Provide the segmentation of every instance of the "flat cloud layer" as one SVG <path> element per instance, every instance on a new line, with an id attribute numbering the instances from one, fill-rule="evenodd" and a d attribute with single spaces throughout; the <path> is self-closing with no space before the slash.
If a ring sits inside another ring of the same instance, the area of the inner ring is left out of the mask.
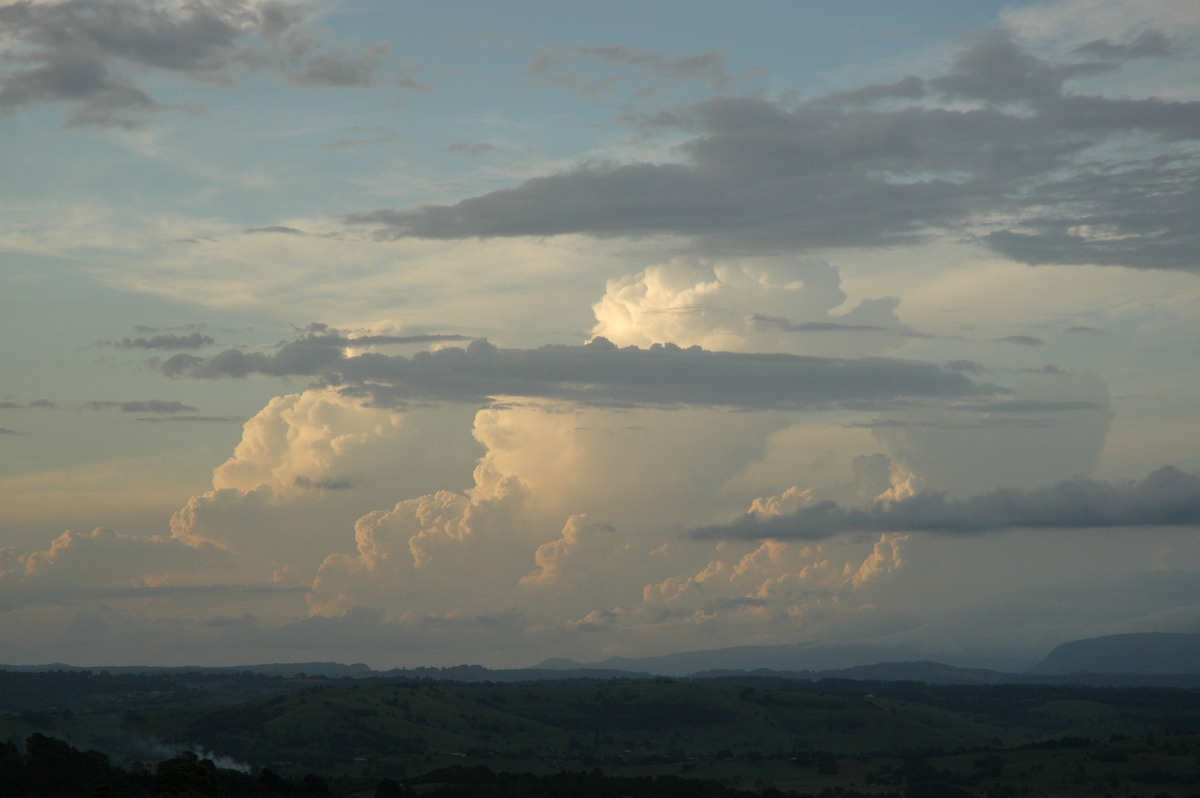
<path id="1" fill-rule="evenodd" d="M 938 493 L 922 492 L 893 502 L 861 508 L 840 506 L 833 502 L 821 502 L 786 515 L 747 514 L 733 524 L 702 527 L 692 533 L 697 539 L 759 538 L 817 540 L 849 532 L 926 532 L 936 534 L 969 535 L 1008 529 L 1071 529 L 1121 527 L 1185 526 L 1200 523 L 1200 477 L 1169 466 L 1154 471 L 1139 483 L 1114 483 L 1078 478 L 1035 491 L 999 490 L 955 502 Z"/>
<path id="2" fill-rule="evenodd" d="M 852 405 L 883 406 L 896 401 L 921 398 L 971 397 L 1004 391 L 999 387 L 974 383 L 962 373 L 925 363 L 882 358 L 837 359 L 778 354 L 745 354 L 657 345 L 646 350 L 635 347 L 620 348 L 600 337 L 582 346 L 548 346 L 533 350 L 499 349 L 481 338 L 466 348 L 446 347 L 409 358 L 371 353 L 346 357 L 343 337 L 310 335 L 284 345 L 276 353 L 226 351 L 207 359 L 178 354 L 162 365 L 167 376 L 200 378 L 241 377 L 249 374 L 322 376 L 329 382 L 369 396 L 382 404 L 424 399 L 441 399 L 479 402 L 498 396 L 555 398 L 600 405 L 707 405 L 765 409 Z"/>

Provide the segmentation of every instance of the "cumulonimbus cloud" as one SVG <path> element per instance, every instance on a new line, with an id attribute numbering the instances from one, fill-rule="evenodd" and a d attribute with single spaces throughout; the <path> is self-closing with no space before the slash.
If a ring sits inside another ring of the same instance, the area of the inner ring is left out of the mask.
<path id="1" fill-rule="evenodd" d="M 806 506 L 786 515 L 766 516 L 749 512 L 731 524 L 704 526 L 690 533 L 697 539 L 757 539 L 761 538 L 819 540 L 850 532 L 923 532 L 948 535 L 973 535 L 1011 529 L 1066 529 L 1200 525 L 1200 477 L 1166 465 L 1138 482 L 1109 482 L 1079 477 L 1036 490 L 1001 489 L 962 500 L 951 500 L 939 493 L 924 491 L 900 500 L 863 507 L 845 507 L 829 500 Z"/>

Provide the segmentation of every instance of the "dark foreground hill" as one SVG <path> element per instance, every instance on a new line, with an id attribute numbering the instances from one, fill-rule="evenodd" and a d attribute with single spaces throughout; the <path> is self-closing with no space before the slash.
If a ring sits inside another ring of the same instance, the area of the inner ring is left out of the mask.
<path id="1" fill-rule="evenodd" d="M 1179 798 L 1200 795 L 1200 690 L 1097 687 L 1047 684 L 939 685 L 913 681 L 796 680 L 741 674 L 701 682 L 661 679 L 519 683 L 299 677 L 175 672 L 150 674 L 6 673 L 0 686 L 0 738 L 19 748 L 36 733 L 66 741 L 78 749 L 102 751 L 110 763 L 134 774 L 157 774 L 158 764 L 194 750 L 193 765 L 212 768 L 212 762 L 257 778 L 268 772 L 280 775 L 294 790 L 267 794 L 373 797 L 384 780 L 422 795 L 555 795 L 554 774 L 600 773 L 615 792 L 593 791 L 572 794 L 725 794 L 715 788 L 777 789 L 788 794 L 851 798 L 861 794 L 928 796 L 1110 795 Z M 328 793 L 305 792 L 297 785 L 308 775 L 324 781 Z M 35 708 L 26 701 L 26 681 L 44 698 Z M 201 796 L 261 795 L 227 788 Z M 178 761 L 181 777 L 204 773 Z M 229 785 L 263 786 L 223 775 Z M 500 777 L 502 772 L 532 774 L 527 777 Z"/>

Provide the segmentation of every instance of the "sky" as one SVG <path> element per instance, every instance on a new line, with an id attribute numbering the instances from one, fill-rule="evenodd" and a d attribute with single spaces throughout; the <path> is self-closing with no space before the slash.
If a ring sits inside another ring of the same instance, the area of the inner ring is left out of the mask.
<path id="1" fill-rule="evenodd" d="M 1126 632 L 1200 632 L 1200 7 L 1190 0 L 610 2 L 326 0 L 36 0 L 0 6 L 0 663 L 215 665 L 318 661 L 364 662 L 375 668 L 480 664 L 497 668 L 779 643 L 1019 670 L 1067 640 Z"/>

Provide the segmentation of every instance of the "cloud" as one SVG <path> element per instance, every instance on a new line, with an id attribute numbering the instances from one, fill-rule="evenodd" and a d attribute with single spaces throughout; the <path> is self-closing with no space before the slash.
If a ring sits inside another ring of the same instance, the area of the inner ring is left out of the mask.
<path id="1" fill-rule="evenodd" d="M 567 47 L 555 45 L 543 48 L 528 69 L 528 73 L 539 78 L 548 85 L 567 89 L 587 99 L 595 99 L 604 93 L 617 89 L 625 79 L 622 73 L 629 73 L 629 78 L 641 81 L 635 91 L 641 96 L 665 89 L 671 84 L 686 81 L 699 81 L 723 92 L 758 71 L 730 75 L 727 60 L 722 52 L 717 50 L 681 56 L 669 56 L 658 52 L 621 45 L 581 46 Z M 617 69 L 623 72 L 600 75 L 594 74 L 595 64 Z M 569 71 L 574 66 L 578 71 Z"/>
<path id="2" fill-rule="evenodd" d="M 573 556 L 578 557 L 578 550 L 582 548 L 588 537 L 612 531 L 612 527 L 607 525 L 587 526 L 585 515 L 577 515 L 569 518 L 562 531 L 562 537 L 538 547 L 534 555 L 535 569 L 521 578 L 520 584 L 543 586 L 561 582 L 568 560 Z M 611 554 L 611 547 L 602 543 L 600 547 L 602 555 Z M 586 577 L 593 569 L 589 568 L 579 575 Z M 587 558 L 594 562 L 594 558 Z"/>
<path id="3" fill-rule="evenodd" d="M 253 373 L 274 376 L 316 376 L 384 404 L 435 399 L 482 402 L 498 396 L 551 398 L 600 405 L 688 405 L 794 409 L 828 406 L 882 406 L 895 401 L 985 395 L 1003 391 L 998 387 L 973 383 L 961 373 L 924 363 L 883 358 L 852 360 L 772 354 L 717 352 L 673 345 L 619 348 L 602 337 L 581 346 L 546 346 L 535 350 L 500 349 L 480 338 L 464 349 L 449 346 L 409 358 L 371 353 L 346 357 L 343 348 L 359 339 L 311 333 L 284 345 L 274 354 L 228 350 L 206 359 L 180 353 L 164 363 L 162 369 L 167 376 L 200 378 L 243 377 Z"/>
<path id="4" fill-rule="evenodd" d="M 1000 17 L 1003 24 L 1026 39 L 1064 44 L 1069 48 L 1089 48 L 1099 40 L 1110 46 L 1113 41 L 1124 47 L 1138 44 L 1150 51 L 1158 50 L 1158 31 L 1169 30 L 1177 37 L 1186 38 L 1200 29 L 1193 5 L 1187 0 L 1056 0 L 1052 2 L 1020 7 L 1011 6 L 1001 10 Z M 1084 53 L 1093 56 L 1105 57 L 1105 46 L 1098 52 Z"/>
<path id="5" fill-rule="evenodd" d="M 1134 58 L 1163 57 L 1171 53 L 1172 39 L 1158 30 L 1150 29 L 1139 32 L 1136 36 L 1127 36 L 1118 43 L 1106 38 L 1093 40 L 1074 48 L 1074 52 L 1091 57 L 1113 60 L 1121 60 Z"/>
<path id="6" fill-rule="evenodd" d="M 234 349 L 226 350 L 206 360 L 193 355 L 181 354 L 168 359 L 161 366 L 162 372 L 169 377 L 185 376 L 207 378 L 224 376 L 241 377 L 255 373 L 280 376 L 317 374 L 343 360 L 347 348 L 368 348 L 381 345 L 432 343 L 470 340 L 467 336 L 456 334 L 427 334 L 405 335 L 363 334 L 351 336 L 335 330 L 331 331 L 325 324 L 315 323 L 305 328 L 296 340 L 280 345 L 276 354 L 247 353 Z"/>
<path id="7" fill-rule="evenodd" d="M 343 48 L 333 52 L 320 52 L 310 55 L 299 67 L 288 73 L 289 79 L 296 84 L 310 86 L 345 87 L 369 85 L 374 82 L 374 77 L 389 49 L 386 45 L 373 45 L 365 48 L 361 53 L 355 53 Z"/>
<path id="8" fill-rule="evenodd" d="M 82 588 L 105 586 L 142 586 L 160 584 L 173 573 L 193 571 L 213 564 L 217 558 L 216 550 L 192 547 L 167 537 L 135 537 L 104 528 L 97 528 L 88 533 L 77 533 L 69 529 L 56 537 L 47 549 L 24 554 L 8 549 L 0 549 L 0 596 L 36 589 Z"/>
<path id="9" fill-rule="evenodd" d="M 212 544 L 228 552 L 236 572 L 255 580 L 309 580 L 324 557 L 351 542 L 355 522 L 368 509 L 395 502 L 396 493 L 431 491 L 467 480 L 480 448 L 470 435 L 471 410 L 399 413 L 389 409 L 366 407 L 362 401 L 328 390 L 313 390 L 274 398 L 244 425 L 241 439 L 230 457 L 213 471 L 212 489 L 191 497 L 171 518 L 172 536 L 189 545 Z"/>
<path id="10" fill-rule="evenodd" d="M 996 339 L 998 342 L 1014 344 L 1019 346 L 1034 347 L 1045 346 L 1047 342 L 1034 336 L 1022 335 L 1013 335 Z"/>
<path id="11" fill-rule="evenodd" d="M 1060 413 L 1081 410 L 1108 410 L 1108 405 L 1102 402 L 1085 400 L 1032 400 L 1014 399 L 1006 401 L 959 406 L 954 409 L 968 410 L 975 413 L 1023 414 Z"/>
<path id="12" fill-rule="evenodd" d="M 163 423 L 173 422 L 175 423 L 188 422 L 217 423 L 231 423 L 244 421 L 244 417 L 240 416 L 199 416 L 190 415 L 186 416 L 150 417 L 137 419 L 140 422 Z"/>
<path id="13" fill-rule="evenodd" d="M 1121 527 L 1183 526 L 1200 523 L 1200 478 L 1168 465 L 1149 474 L 1141 482 L 1110 482 L 1078 478 L 1033 491 L 1002 489 L 956 501 L 937 493 L 921 492 L 904 499 L 862 508 L 846 507 L 827 501 L 804 507 L 789 515 L 773 516 L 748 513 L 732 524 L 701 527 L 692 533 L 697 539 L 787 539 L 818 540 L 849 532 L 921 532 L 950 535 L 973 535 L 1011 529 L 1075 529 Z"/>
<path id="14" fill-rule="evenodd" d="M 355 554 L 329 554 L 320 565 L 308 596 L 311 614 L 325 616 L 343 615 L 356 606 L 402 606 L 409 612 L 466 614 L 483 611 L 501 601 L 520 577 L 521 559 L 513 556 L 523 542 L 513 532 L 523 528 L 525 537 L 544 521 L 524 512 L 525 489 L 517 478 L 500 476 L 478 469 L 476 487 L 467 495 L 444 490 L 397 502 L 391 509 L 366 513 L 354 523 Z"/>
<path id="15" fill-rule="evenodd" d="M 247 234 L 276 234 L 298 236 L 306 236 L 308 234 L 301 230 L 293 227 L 278 225 L 247 228 L 242 231 Z"/>
<path id="16" fill-rule="evenodd" d="M 496 149 L 495 145 L 484 142 L 459 142 L 447 146 L 447 151 L 453 153 L 458 153 L 468 155 L 474 157 L 482 155 L 492 151 Z"/>
<path id="17" fill-rule="evenodd" d="M 475 470 L 475 485 L 464 492 L 438 490 L 362 515 L 355 524 L 355 553 L 331 553 L 321 565 L 308 598 L 313 615 L 337 617 L 360 608 L 386 608 L 387 617 L 413 623 L 436 612 L 469 618 L 497 607 L 510 608 L 527 620 L 526 639 L 552 641 L 559 654 L 618 642 L 683 646 L 696 629 L 721 630 L 743 640 L 832 610 L 839 594 L 847 607 L 858 603 L 853 594 L 899 568 L 899 539 L 865 547 L 859 542 L 822 547 L 781 542 L 703 542 L 679 539 L 677 523 L 717 511 L 742 492 L 722 487 L 755 455 L 781 420 L 763 424 L 762 414 L 716 414 L 712 411 L 626 411 L 545 403 L 535 406 L 493 406 L 476 412 L 475 437 L 486 449 Z"/>
<path id="18" fill-rule="evenodd" d="M 84 404 L 83 408 L 89 410 L 100 410 L 115 409 L 127 413 L 143 413 L 174 414 L 184 412 L 195 412 L 197 408 L 177 401 L 155 400 L 145 401 L 126 401 L 122 402 L 108 401 L 90 401 Z"/>
<path id="19" fill-rule="evenodd" d="M 1190 271 L 1199 269 L 1195 226 L 1200 170 L 1200 102 L 1074 94 L 1067 90 L 1071 82 L 1121 68 L 1117 61 L 1049 61 L 1027 52 L 1010 36 L 997 33 L 972 43 L 940 74 L 789 105 L 761 98 L 720 97 L 639 120 L 647 131 L 683 132 L 693 137 L 677 147 L 682 159 L 662 162 L 590 163 L 455 203 L 375 210 L 344 215 L 346 224 L 372 226 L 380 238 L 454 239 L 582 234 L 598 237 L 684 236 L 713 251 L 765 252 L 838 247 L 873 247 L 918 243 L 938 235 L 977 241 L 1023 263 L 1083 263 Z M 1139 144 L 1114 157 L 1111 145 L 1132 140 Z"/>
<path id="20" fill-rule="evenodd" d="M 893 458 L 922 480 L 922 485 L 961 499 L 999 485 L 1017 488 L 1035 488 L 1080 474 L 1089 475 L 1097 468 L 1114 415 L 1106 384 L 1097 374 L 1045 369 L 1022 373 L 1008 395 L 933 407 L 913 407 L 882 413 L 872 432 L 886 445 Z"/>
<path id="21" fill-rule="evenodd" d="M 830 313 L 846 301 L 837 269 L 817 259 L 724 259 L 705 266 L 677 257 L 667 263 L 647 267 L 643 272 L 607 281 L 605 296 L 592 307 L 597 320 L 591 334 L 608 339 L 620 346 L 644 346 L 669 342 L 685 347 L 695 345 L 714 350 L 746 352 L 789 352 L 816 355 L 872 355 L 890 346 L 898 346 L 914 334 L 900 322 L 895 312 L 899 301 L 890 297 L 865 300 L 838 316 Z"/>
<path id="22" fill-rule="evenodd" d="M 216 4 L 170 3 L 151 6 L 127 0 L 66 0 L 42 3 L 18 2 L 0 7 L 0 25 L 7 35 L 1 54 L 8 63 L 30 65 L 8 70 L 0 80 L 0 114 L 38 103 L 67 102 L 75 106 L 67 124 L 134 126 L 140 112 L 169 109 L 133 83 L 132 76 L 158 71 L 216 84 L 230 84 L 230 71 L 239 66 L 275 68 L 294 84 L 323 86 L 352 86 L 372 83 L 387 49 L 376 44 L 355 53 L 343 47 L 329 51 L 321 34 L 307 25 L 308 9 L 299 3 L 238 0 Z"/>
<path id="23" fill-rule="evenodd" d="M 379 127 L 367 128 L 356 126 L 352 130 L 362 133 L 376 133 L 380 134 L 370 138 L 344 138 L 321 146 L 326 149 L 335 150 L 346 150 L 357 147 L 394 143 L 400 140 L 397 133 Z M 454 151 L 451 144 L 450 151 Z"/>
<path id="24" fill-rule="evenodd" d="M 197 332 L 184 335 L 166 334 L 159 334 L 148 337 L 126 338 L 111 345 L 121 348 L 161 349 L 173 350 L 190 349 L 197 349 L 215 344 L 216 340 L 207 335 Z"/>
<path id="25" fill-rule="evenodd" d="M 1022 50 L 1008 33 L 996 32 L 981 38 L 974 46 L 960 54 L 948 73 L 933 80 L 932 85 L 949 96 L 1004 103 L 1025 101 L 1036 102 L 1062 98 L 1066 82 L 1074 78 L 1109 72 L 1117 67 L 1101 62 L 1052 64 Z"/>

